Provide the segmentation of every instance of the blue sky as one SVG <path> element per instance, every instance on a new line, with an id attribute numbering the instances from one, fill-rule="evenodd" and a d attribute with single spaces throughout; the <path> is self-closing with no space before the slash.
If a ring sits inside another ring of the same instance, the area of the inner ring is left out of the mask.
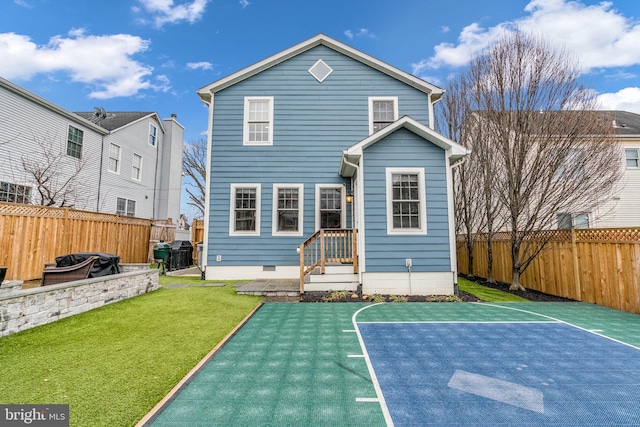
<path id="1" fill-rule="evenodd" d="M 323 33 L 390 64 L 444 88 L 448 77 L 460 71 L 472 56 L 493 43 L 506 31 L 536 32 L 562 45 L 581 62 L 583 83 L 593 89 L 603 109 L 619 109 L 640 113 L 640 0 L 597 1 L 593 0 L 452 0 L 446 1 L 392 0 L 110 0 L 106 1 L 70 0 L 0 0 L 0 76 L 5 78 L 71 111 L 92 111 L 96 105 L 111 111 L 157 111 L 163 119 L 174 112 L 185 127 L 185 143 L 202 137 L 207 125 L 206 110 L 195 93 L 197 89 L 315 35 Z"/>

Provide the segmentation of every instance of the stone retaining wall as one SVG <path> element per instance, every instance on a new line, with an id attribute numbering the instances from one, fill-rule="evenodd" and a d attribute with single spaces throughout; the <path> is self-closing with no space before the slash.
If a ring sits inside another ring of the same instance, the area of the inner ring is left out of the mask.
<path id="1" fill-rule="evenodd" d="M 142 270 L 35 288 L 0 293 L 0 337 L 55 321 L 59 319 L 81 313 L 104 305 L 133 297 L 155 290 L 159 287 L 158 278 L 158 270 L 147 270 Z M 5 286 L 8 282 L 4 282 L 1 287 Z M 20 287 L 14 284 L 13 289 Z"/>

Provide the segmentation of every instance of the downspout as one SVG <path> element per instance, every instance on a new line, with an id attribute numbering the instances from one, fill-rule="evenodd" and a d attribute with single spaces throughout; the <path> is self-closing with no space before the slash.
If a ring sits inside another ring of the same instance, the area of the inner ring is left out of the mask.
<path id="1" fill-rule="evenodd" d="M 96 212 L 100 212 L 100 204 L 101 188 L 101 184 L 103 173 L 103 163 L 105 143 L 105 135 L 101 135 L 101 154 L 100 161 L 99 174 L 98 189 L 96 207 Z"/>
<path id="2" fill-rule="evenodd" d="M 357 236 L 358 260 L 358 281 L 362 286 L 362 275 L 364 268 L 364 262 L 365 258 L 363 249 L 364 245 L 360 243 L 364 241 L 364 230 L 358 230 Z M 343 158 L 345 164 L 353 167 L 356 171 L 356 176 L 359 178 L 358 193 L 357 197 L 354 193 L 354 200 L 352 203 L 352 227 L 354 225 L 353 205 L 358 201 L 363 200 L 363 180 L 360 174 L 360 166 L 350 162 L 345 155 Z M 353 191 L 353 177 L 351 177 L 351 187 Z M 361 227 L 365 221 L 358 221 Z M 359 209 L 358 214 L 360 215 L 363 209 Z"/>
<path id="3" fill-rule="evenodd" d="M 208 254 L 209 250 L 210 204 L 211 182 L 212 145 L 212 131 L 214 107 L 214 94 L 210 93 L 211 97 L 208 102 L 201 97 L 202 100 L 208 108 L 208 128 L 207 132 L 206 179 L 205 187 L 206 187 L 205 195 L 204 216 L 203 221 L 204 219 L 203 248 L 202 258 L 203 262 L 202 269 L 203 279 L 207 278 Z M 213 277 L 209 277 L 211 280 Z"/>
<path id="4" fill-rule="evenodd" d="M 453 169 L 464 164 L 467 158 L 468 157 L 464 157 L 456 163 L 450 165 L 448 169 L 451 182 L 450 208 L 449 225 L 451 231 L 450 236 L 451 265 L 454 276 L 454 294 L 459 296 L 459 291 L 457 279 L 457 251 L 455 229 L 454 199 L 453 190 Z"/>

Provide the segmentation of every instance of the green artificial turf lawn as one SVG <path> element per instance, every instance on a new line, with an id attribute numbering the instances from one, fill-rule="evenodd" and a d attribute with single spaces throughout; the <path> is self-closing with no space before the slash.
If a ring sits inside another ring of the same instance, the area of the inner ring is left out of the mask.
<path id="1" fill-rule="evenodd" d="M 151 293 L 106 306 L 0 339 L 0 404 L 70 404 L 70 422 L 72 426 L 122 426 L 133 425 L 140 419 L 259 303 L 262 297 L 238 295 L 234 286 L 221 287 L 193 286 L 175 289 L 162 288 Z M 161 283 L 203 283 L 193 278 L 161 277 Z"/>
<path id="2" fill-rule="evenodd" d="M 463 278 L 458 278 L 458 285 L 460 290 L 471 294 L 485 302 L 527 302 L 528 300 L 518 296 L 498 290 L 480 285 L 476 283 Z"/>

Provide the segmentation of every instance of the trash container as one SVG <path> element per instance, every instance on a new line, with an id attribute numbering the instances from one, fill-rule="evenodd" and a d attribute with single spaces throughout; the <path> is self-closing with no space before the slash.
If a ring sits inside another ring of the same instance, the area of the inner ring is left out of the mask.
<path id="1" fill-rule="evenodd" d="M 169 271 L 176 270 L 187 268 L 193 264 L 193 247 L 190 241 L 186 240 L 174 240 L 170 245 L 170 254 Z"/>
<path id="2" fill-rule="evenodd" d="M 170 245 L 162 240 L 153 246 L 153 255 L 154 259 L 157 263 L 162 264 L 162 274 L 166 273 L 165 272 L 165 267 L 168 263 L 170 257 L 171 251 Z"/>

